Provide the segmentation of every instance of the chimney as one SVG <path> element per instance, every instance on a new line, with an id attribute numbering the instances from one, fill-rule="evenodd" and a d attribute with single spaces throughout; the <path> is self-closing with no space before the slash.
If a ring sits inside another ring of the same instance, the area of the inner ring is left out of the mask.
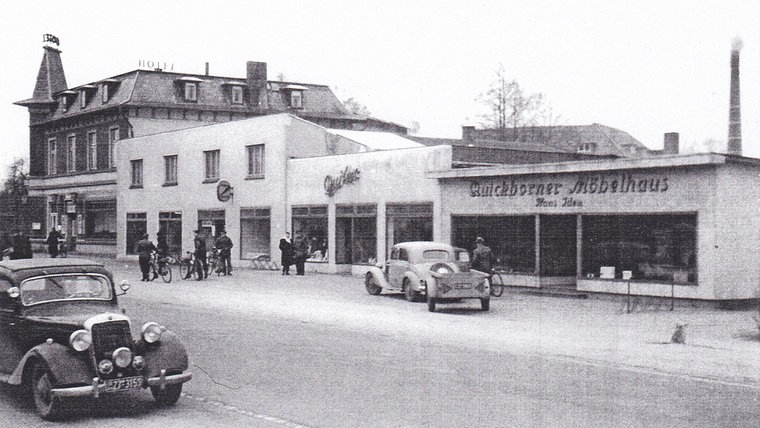
<path id="1" fill-rule="evenodd" d="M 664 134 L 664 141 L 663 154 L 678 154 L 680 149 L 679 148 L 679 133 L 673 132 L 669 132 Z"/>
<path id="2" fill-rule="evenodd" d="M 727 150 L 728 154 L 742 155 L 741 127 L 741 118 L 740 109 L 741 105 L 740 94 L 739 61 L 740 54 L 743 44 L 741 39 L 735 38 L 732 44 L 730 66 L 731 68 L 730 81 L 729 128 Z"/>
<path id="3" fill-rule="evenodd" d="M 209 62 L 205 62 L 205 75 L 208 76 L 209 76 L 210 69 L 209 68 Z"/>
<path id="4" fill-rule="evenodd" d="M 247 88 L 249 92 L 249 100 L 251 107 L 260 112 L 265 111 L 268 107 L 267 78 L 267 63 L 261 62 L 247 61 Z"/>
<path id="5" fill-rule="evenodd" d="M 471 125 L 462 125 L 462 142 L 467 145 L 472 144 L 473 142 L 473 135 L 475 132 L 475 126 Z"/>

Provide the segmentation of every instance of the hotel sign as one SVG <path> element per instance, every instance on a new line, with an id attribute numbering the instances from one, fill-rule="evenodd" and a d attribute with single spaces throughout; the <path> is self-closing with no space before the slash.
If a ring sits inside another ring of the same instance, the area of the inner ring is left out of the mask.
<path id="1" fill-rule="evenodd" d="M 337 190 L 343 187 L 343 185 L 352 183 L 358 180 L 360 176 L 360 169 L 347 166 L 336 176 L 327 175 L 324 180 L 324 184 L 325 194 L 331 197 L 334 195 Z"/>

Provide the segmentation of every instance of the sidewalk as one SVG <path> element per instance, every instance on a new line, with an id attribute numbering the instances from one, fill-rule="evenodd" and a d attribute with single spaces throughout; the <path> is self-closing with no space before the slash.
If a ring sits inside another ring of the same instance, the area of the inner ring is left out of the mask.
<path id="1" fill-rule="evenodd" d="M 479 305 L 464 302 L 460 305 L 443 306 L 434 314 L 429 313 L 424 305 L 369 296 L 364 289 L 363 277 L 307 273 L 306 277 L 282 277 L 278 272 L 236 268 L 232 278 L 211 279 L 203 285 L 238 291 L 241 284 L 254 285 L 264 293 L 276 293 L 286 283 L 309 291 L 283 305 L 256 308 L 281 315 L 310 317 L 318 322 L 343 323 L 349 328 L 386 328 L 390 325 L 408 337 L 424 337 L 439 341 L 451 340 L 430 328 L 431 318 L 440 326 L 443 322 L 450 337 L 465 338 L 474 346 L 494 351 L 572 360 L 586 364 L 610 366 L 627 370 L 660 372 L 672 376 L 698 378 L 706 381 L 736 384 L 760 390 L 760 331 L 751 316 L 759 314 L 757 309 L 733 310 L 714 309 L 704 305 L 678 301 L 671 312 L 669 300 L 644 299 L 631 313 L 626 313 L 626 296 L 582 299 L 572 299 L 524 294 L 508 287 L 502 296 L 492 298 L 490 312 L 479 312 Z M 139 287 L 139 270 L 135 262 L 100 259 L 114 272 L 115 280 L 127 279 Z M 671 344 L 671 337 L 679 323 L 685 324 L 685 344 Z M 367 311 L 356 311 L 357 305 L 365 306 Z"/>

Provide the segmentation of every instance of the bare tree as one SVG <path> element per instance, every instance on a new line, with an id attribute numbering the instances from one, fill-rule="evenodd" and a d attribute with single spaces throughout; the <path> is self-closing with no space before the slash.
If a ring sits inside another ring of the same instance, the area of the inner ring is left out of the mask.
<path id="1" fill-rule="evenodd" d="M 25 171 L 26 160 L 22 158 L 17 158 L 8 167 L 6 179 L 3 184 L 3 188 L 0 192 L 0 211 L 5 213 L 6 220 L 10 220 L 10 224 L 3 224 L 0 228 L 5 231 L 11 231 L 16 232 L 25 230 L 26 215 L 25 208 L 27 197 L 27 188 L 26 184 L 27 174 Z"/>
<path id="2" fill-rule="evenodd" d="M 552 120 L 553 113 L 541 93 L 526 94 L 515 79 L 509 79 L 503 64 L 499 64 L 495 74 L 495 78 L 488 91 L 479 95 L 476 100 L 487 107 L 488 113 L 481 116 L 484 127 L 497 129 L 516 128 L 524 126 L 533 126 L 544 123 L 546 119 Z"/>
<path id="3" fill-rule="evenodd" d="M 709 137 L 700 142 L 694 141 L 689 144 L 684 146 L 680 152 L 688 154 L 692 153 L 719 152 L 726 150 L 726 142 L 712 137 Z"/>
<path id="4" fill-rule="evenodd" d="M 342 102 L 345 108 L 351 113 L 362 116 L 371 116 L 371 113 L 367 107 L 352 97 L 350 97 Z"/>

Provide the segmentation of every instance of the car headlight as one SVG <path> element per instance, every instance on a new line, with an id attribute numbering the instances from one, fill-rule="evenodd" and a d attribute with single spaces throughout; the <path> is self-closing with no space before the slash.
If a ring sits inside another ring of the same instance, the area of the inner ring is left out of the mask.
<path id="1" fill-rule="evenodd" d="M 127 367 L 131 364 L 132 360 L 132 352 L 129 348 L 125 347 L 120 347 L 113 352 L 113 360 L 115 365 L 121 368 Z"/>
<path id="2" fill-rule="evenodd" d="M 69 341 L 70 346 L 76 351 L 81 352 L 87 350 L 91 346 L 92 342 L 92 337 L 90 332 L 86 330 L 78 330 L 73 332 L 70 336 Z"/>
<path id="3" fill-rule="evenodd" d="M 141 334 L 144 341 L 148 343 L 154 343 L 159 341 L 163 331 L 164 331 L 164 328 L 158 324 L 154 322 L 148 322 L 143 325 Z"/>
<path id="4" fill-rule="evenodd" d="M 452 268 L 449 266 L 443 263 L 437 263 L 430 267 L 430 271 L 443 275 L 448 274 L 454 272 Z"/>
<path id="5" fill-rule="evenodd" d="M 144 357 L 138 355 L 133 358 L 132 367 L 138 370 L 142 370 L 145 366 L 145 361 Z"/>

